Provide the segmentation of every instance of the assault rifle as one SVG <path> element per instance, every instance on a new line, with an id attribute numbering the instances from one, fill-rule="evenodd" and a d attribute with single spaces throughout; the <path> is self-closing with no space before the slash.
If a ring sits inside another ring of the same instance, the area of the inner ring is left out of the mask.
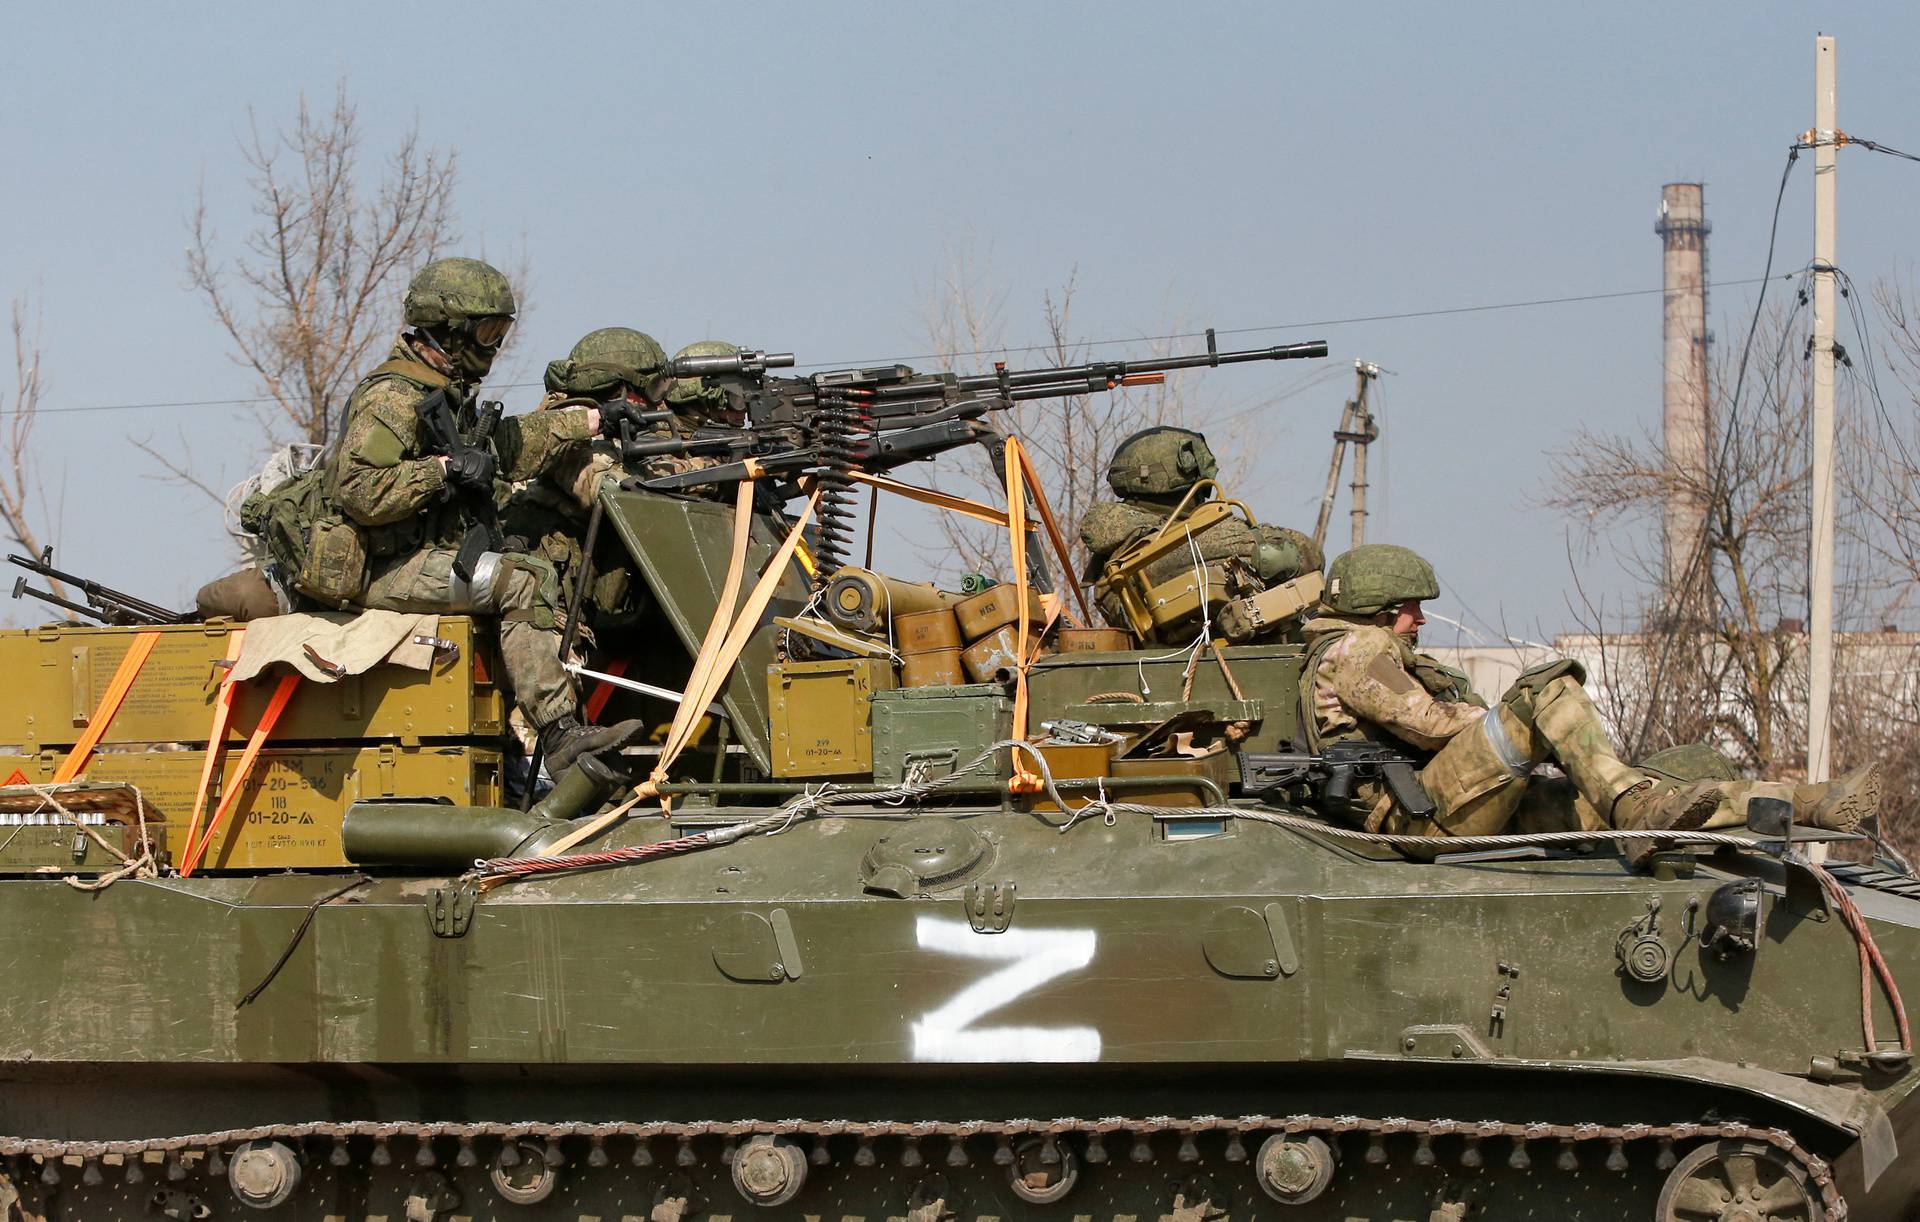
<path id="1" fill-rule="evenodd" d="M 1326 806 L 1337 808 L 1351 802 L 1356 783 L 1371 780 L 1385 783 L 1399 809 L 1416 818 L 1430 817 L 1438 807 L 1422 787 L 1417 775 L 1418 762 L 1394 747 L 1366 741 L 1347 741 L 1328 744 L 1319 755 L 1308 752 L 1244 753 L 1240 756 L 1242 787 L 1247 794 L 1266 800 L 1290 797 L 1290 792 L 1306 788 Z"/>
<path id="2" fill-rule="evenodd" d="M 1013 370 L 1000 363 L 988 374 L 920 373 L 905 365 L 820 372 L 802 377 L 774 377 L 769 370 L 793 366 L 794 354 L 745 351 L 735 355 L 680 358 L 666 371 L 676 378 L 697 377 L 726 396 L 729 409 L 744 416 L 744 430 L 701 430 L 692 437 L 638 441 L 626 448 L 631 455 L 715 455 L 727 459 L 716 466 L 629 482 L 629 486 L 655 491 L 678 491 L 745 478 L 749 458 L 770 474 L 817 472 L 827 481 L 853 467 L 875 474 L 975 442 L 996 450 L 1001 435 L 983 418 L 1020 402 L 1109 391 L 1120 387 L 1159 384 L 1168 372 L 1249 362 L 1324 357 L 1329 349 L 1323 340 L 1222 353 L 1209 328 L 1206 353 L 1145 360 L 1091 362 L 1074 366 Z"/>
<path id="3" fill-rule="evenodd" d="M 491 438 L 503 414 L 503 404 L 498 401 L 485 401 L 481 406 L 475 429 L 471 437 L 460 430 L 452 397 L 442 388 L 433 391 L 418 404 L 416 410 L 429 453 L 455 458 L 467 451 L 482 451 L 492 460 Z M 497 521 L 498 510 L 490 491 L 463 491 L 474 523 L 464 538 L 453 563 L 454 572 L 461 582 L 471 582 L 475 567 L 486 552 L 498 550 L 500 543 Z M 450 484 L 447 495 L 456 495 Z"/>
<path id="4" fill-rule="evenodd" d="M 43 549 L 39 559 L 18 555 L 7 556 L 9 563 L 84 593 L 87 603 L 82 604 L 28 585 L 26 576 L 17 577 L 13 591 L 14 599 L 29 596 L 106 624 L 119 625 L 147 624 L 160 625 L 186 622 L 186 616 L 137 597 L 68 572 L 54 568 L 51 564 L 52 550 L 50 546 Z"/>

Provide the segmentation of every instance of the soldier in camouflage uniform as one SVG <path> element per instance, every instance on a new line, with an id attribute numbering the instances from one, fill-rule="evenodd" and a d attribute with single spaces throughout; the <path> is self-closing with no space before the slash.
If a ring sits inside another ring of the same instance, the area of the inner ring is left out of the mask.
<path id="1" fill-rule="evenodd" d="M 1132 434 L 1116 448 L 1107 473 L 1108 483 L 1118 500 L 1097 502 L 1083 515 L 1079 535 L 1089 555 L 1082 581 L 1098 582 L 1110 558 L 1159 530 L 1196 484 L 1216 478 L 1219 467 L 1203 434 L 1182 428 L 1158 426 Z M 1320 569 L 1325 556 L 1309 536 L 1288 528 L 1228 519 L 1194 537 L 1203 563 L 1226 562 L 1232 571 L 1228 596 L 1242 597 Z M 1153 585 L 1175 579 L 1192 566 L 1192 555 L 1179 550 L 1152 563 L 1144 574 Z M 1115 594 L 1105 592 L 1100 599 L 1101 612 L 1113 626 L 1127 626 Z"/>
<path id="2" fill-rule="evenodd" d="M 565 410 L 572 407 L 625 405 L 643 413 L 671 409 L 673 419 L 655 423 L 639 434 L 638 440 L 684 439 L 715 417 L 700 379 L 673 379 L 666 375 L 668 360 L 661 346 L 648 333 L 614 326 L 589 333 L 574 346 L 567 358 L 548 363 L 542 410 Z M 517 484 L 503 510 L 504 529 L 554 566 L 563 590 L 571 587 L 580 566 L 588 517 L 601 489 L 611 480 L 653 477 L 711 466 L 719 460 L 703 455 L 648 455 L 623 462 L 618 439 L 602 439 L 573 446 L 543 476 Z M 603 628 L 628 621 L 634 613 L 632 575 L 626 564 L 607 564 L 603 558 L 586 597 L 593 621 Z M 737 353 L 734 346 L 707 340 L 682 349 L 676 356 Z M 721 489 L 701 487 L 688 495 L 718 496 Z"/>
<path id="3" fill-rule="evenodd" d="M 487 447 L 468 447 L 452 455 L 433 453 L 418 411 L 435 391 L 444 389 L 454 398 L 459 428 L 470 435 L 477 421 L 474 389 L 490 368 L 516 312 L 514 296 L 504 274 L 481 261 L 455 258 L 432 261 L 415 275 L 404 298 L 405 330 L 381 364 L 350 395 L 339 445 L 330 457 L 325 490 L 328 503 L 361 529 L 369 562 L 369 580 L 359 606 L 411 612 L 472 612 L 499 616 L 500 655 L 516 701 L 539 734 L 548 766 L 556 776 L 579 754 L 615 744 L 639 725 L 595 729 L 579 724 L 576 692 L 559 659 L 558 586 L 551 566 L 538 557 L 490 550 L 479 556 L 464 579 L 455 569 L 455 558 L 477 524 L 474 503 L 494 497 L 496 476 L 510 480 L 534 477 L 601 428 L 597 409 L 582 407 L 501 420 Z"/>
<path id="4" fill-rule="evenodd" d="M 1543 663 L 1525 671 L 1492 709 L 1470 694 L 1463 676 L 1416 652 L 1422 602 L 1440 594 L 1433 568 L 1411 550 L 1390 545 L 1365 545 L 1334 559 L 1321 612 L 1304 626 L 1308 645 L 1302 680 L 1302 722 L 1316 751 L 1331 741 L 1357 738 L 1398 745 L 1423 761 L 1419 780 L 1438 808 L 1430 819 L 1414 818 L 1399 810 L 1383 787 L 1360 787 L 1353 810 L 1330 812 L 1363 821 L 1368 830 L 1440 836 L 1496 834 L 1502 832 L 1617 828 L 1694 829 L 1741 825 L 1750 799 L 1763 796 L 1790 801 L 1800 822 L 1848 831 L 1878 805 L 1878 766 L 1870 765 L 1823 785 L 1798 786 L 1733 779 L 1723 759 L 1714 768 L 1683 760 L 1684 768 L 1634 767 L 1624 762 L 1582 686 L 1583 669 L 1570 659 Z M 1551 761 L 1564 771 L 1576 796 L 1572 804 L 1525 803 L 1535 765 Z M 1694 755 L 1718 756 L 1707 748 L 1694 748 Z"/>

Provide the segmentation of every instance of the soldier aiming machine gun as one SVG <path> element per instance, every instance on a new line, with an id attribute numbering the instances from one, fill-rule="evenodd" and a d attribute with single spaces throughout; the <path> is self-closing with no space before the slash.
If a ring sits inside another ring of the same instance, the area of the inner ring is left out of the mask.
<path id="1" fill-rule="evenodd" d="M 666 371 L 676 378 L 697 378 L 725 394 L 730 409 L 745 417 L 742 429 L 703 428 L 690 437 L 636 440 L 636 428 L 670 419 L 670 412 L 620 413 L 610 423 L 628 460 L 654 455 L 715 456 L 724 460 L 710 467 L 626 482 L 629 488 L 673 492 L 747 478 L 749 459 L 764 473 L 794 481 L 805 475 L 821 486 L 818 538 L 825 568 L 844 563 L 854 515 L 851 471 L 879 473 L 976 442 L 987 448 L 996 471 L 1003 470 L 1004 435 L 985 418 L 1023 401 L 1071 396 L 1163 382 L 1167 372 L 1248 362 L 1325 357 L 1329 349 L 1323 340 L 1222 353 L 1209 328 L 1206 353 L 1148 360 L 1091 362 L 1076 366 L 1013 370 L 1000 363 L 988 374 L 918 373 L 906 365 L 821 372 L 802 377 L 773 377 L 769 371 L 794 365 L 793 354 L 745 351 L 735 355 L 680 358 Z"/>

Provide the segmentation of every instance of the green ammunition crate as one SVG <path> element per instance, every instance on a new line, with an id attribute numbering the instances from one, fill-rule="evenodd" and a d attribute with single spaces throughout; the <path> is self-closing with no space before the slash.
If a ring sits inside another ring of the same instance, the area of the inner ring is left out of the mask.
<path id="1" fill-rule="evenodd" d="M 1149 727 L 1194 707 L 1209 708 L 1223 721 L 1250 721 L 1252 732 L 1240 748 L 1249 752 L 1271 752 L 1299 739 L 1298 720 L 1303 648 L 1295 643 L 1225 647 L 1222 652 L 1244 698 L 1235 697 L 1213 656 L 1201 657 L 1194 670 L 1191 699 L 1181 699 L 1188 655 L 1182 651 L 1144 656 L 1139 653 L 1061 653 L 1040 659 L 1029 671 L 1029 725 L 1066 717 L 1120 730 Z M 1140 703 L 1113 698 L 1116 692 L 1139 697 Z M 1095 696 L 1106 696 L 1100 703 L 1086 703 Z"/>
<path id="2" fill-rule="evenodd" d="M 204 743 L 210 726 L 212 707 L 232 625 L 223 621 L 155 628 L 51 625 L 37 629 L 0 631 L 0 673 L 7 681 L 0 699 L 0 745 L 30 755 L 78 741 L 136 633 L 157 630 L 161 636 L 103 737 L 102 743 Z M 507 704 L 493 677 L 499 673 L 492 636 L 469 617 L 441 617 L 436 635 L 458 647 L 438 654 L 431 672 L 384 665 L 327 685 L 303 681 L 272 733 L 273 743 L 375 739 L 414 744 L 430 740 L 496 736 L 502 732 Z M 272 672 L 245 684 L 237 693 L 227 740 L 242 741 L 251 733 L 277 682 Z"/>
<path id="3" fill-rule="evenodd" d="M 891 659 L 862 659 L 775 664 L 768 668 L 768 694 L 774 776 L 781 778 L 867 777 L 873 766 L 872 696 L 897 686 Z"/>
<path id="4" fill-rule="evenodd" d="M 501 757 L 497 751 L 467 746 L 404 747 L 385 744 L 360 747 L 266 750 L 261 753 L 242 794 L 203 858 L 202 870 L 314 869 L 346 867 L 339 830 L 347 807 L 362 798 L 429 798 L 461 805 L 498 805 L 501 801 Z M 199 750 L 103 751 L 94 756 L 85 773 L 88 781 L 132 784 L 145 800 L 149 828 L 162 852 L 177 866 L 184 860 L 192 803 L 205 753 Z M 0 778 L 18 769 L 33 783 L 49 782 L 61 753 L 50 751 L 34 756 L 0 757 Z M 13 853 L 0 853 L 0 871 L 53 865 L 73 869 L 71 825 L 66 825 L 47 860 L 16 860 Z M 229 748 L 222 761 L 222 783 L 230 778 L 242 752 Z M 40 843 L 44 829 L 35 825 L 29 841 Z M 208 801 L 209 812 L 218 805 L 217 791 Z M 0 813 L 0 840 L 8 830 Z"/>
<path id="5" fill-rule="evenodd" d="M 991 744 L 1011 737 L 1013 703 L 1003 687 L 993 684 L 906 688 L 875 692 L 872 701 L 873 772 L 876 784 L 902 784 L 920 765 L 928 778 L 945 775 L 968 763 Z M 993 766 L 976 775 L 981 781 L 1004 780 L 1011 775 L 1010 760 L 1003 755 Z"/>

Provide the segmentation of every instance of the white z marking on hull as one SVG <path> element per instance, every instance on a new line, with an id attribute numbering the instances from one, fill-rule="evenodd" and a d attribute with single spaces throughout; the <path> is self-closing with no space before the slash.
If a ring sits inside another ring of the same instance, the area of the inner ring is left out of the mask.
<path id="1" fill-rule="evenodd" d="M 976 934 L 967 923 L 922 914 L 917 921 L 917 943 L 922 949 L 977 959 L 1006 962 L 1006 966 L 965 987 L 955 997 L 912 1024 L 914 1059 L 939 1062 L 1092 1062 L 1101 1058 L 1101 1034 L 1091 1027 L 973 1026 L 978 1019 L 1063 975 L 1089 965 L 1098 943 L 1094 930 L 1011 930 L 993 935 Z"/>

